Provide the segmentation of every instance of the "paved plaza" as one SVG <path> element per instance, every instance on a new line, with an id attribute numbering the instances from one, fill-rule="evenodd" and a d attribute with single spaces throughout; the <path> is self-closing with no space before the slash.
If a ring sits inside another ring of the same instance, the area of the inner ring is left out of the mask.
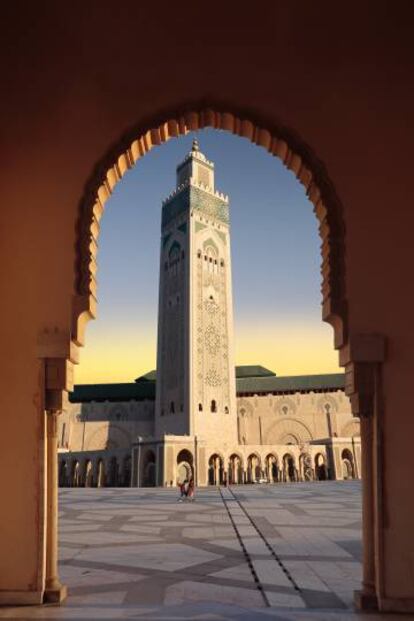
<path id="1" fill-rule="evenodd" d="M 243 486 L 228 488 L 206 488 L 197 490 L 195 502 L 177 502 L 178 494 L 176 489 L 60 489 L 60 578 L 69 587 L 69 598 L 62 607 L 11 608 L 0 610 L 0 618 L 37 619 L 199 619 L 203 621 L 273 619 L 290 620 L 359 618 L 352 610 L 353 591 L 361 585 L 361 482 L 317 482 L 313 483 Z"/>

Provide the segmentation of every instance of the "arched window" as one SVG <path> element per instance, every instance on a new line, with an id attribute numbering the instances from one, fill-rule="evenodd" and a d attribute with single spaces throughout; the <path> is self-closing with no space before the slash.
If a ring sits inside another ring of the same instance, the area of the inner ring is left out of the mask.
<path id="1" fill-rule="evenodd" d="M 217 412 L 217 407 L 216 400 L 212 400 L 211 403 L 211 412 Z"/>
<path id="2" fill-rule="evenodd" d="M 203 411 L 203 407 L 201 403 L 199 403 L 198 406 L 198 411 L 201 411 L 199 412 Z"/>
<path id="3" fill-rule="evenodd" d="M 225 406 L 224 410 L 225 414 L 228 414 L 229 413 L 229 409 L 228 406 Z"/>
<path id="4" fill-rule="evenodd" d="M 175 406 L 174 401 L 171 401 L 170 404 L 170 413 L 175 413 Z"/>
<path id="5" fill-rule="evenodd" d="M 200 259 L 202 255 L 200 249 L 197 253 L 197 257 Z"/>

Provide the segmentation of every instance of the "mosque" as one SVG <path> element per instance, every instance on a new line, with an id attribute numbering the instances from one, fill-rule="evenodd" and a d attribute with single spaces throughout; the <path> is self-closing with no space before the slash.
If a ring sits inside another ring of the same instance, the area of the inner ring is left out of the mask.
<path id="1" fill-rule="evenodd" d="M 183 479 L 193 477 L 197 485 L 264 483 L 360 478 L 361 458 L 359 419 L 352 416 L 350 403 L 344 392 L 344 374 L 335 374 L 281 377 L 261 366 L 235 366 L 234 358 L 229 209 L 229 198 L 215 189 L 214 166 L 199 149 L 195 139 L 191 151 L 177 167 L 176 188 L 162 204 L 159 294 L 157 369 L 139 377 L 133 383 L 77 385 L 71 394 L 69 407 L 59 418 L 59 485 L 64 486 L 174 486 Z"/>

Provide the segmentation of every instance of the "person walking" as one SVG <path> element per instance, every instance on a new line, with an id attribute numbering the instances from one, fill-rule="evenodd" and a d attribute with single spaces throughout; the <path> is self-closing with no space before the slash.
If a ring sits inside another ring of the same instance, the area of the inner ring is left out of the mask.
<path id="1" fill-rule="evenodd" d="M 184 500 L 187 496 L 188 492 L 188 487 L 189 483 L 187 479 L 186 479 L 180 484 L 179 485 L 180 493 L 180 497 L 178 500 L 178 502 L 183 502 L 183 498 Z"/>

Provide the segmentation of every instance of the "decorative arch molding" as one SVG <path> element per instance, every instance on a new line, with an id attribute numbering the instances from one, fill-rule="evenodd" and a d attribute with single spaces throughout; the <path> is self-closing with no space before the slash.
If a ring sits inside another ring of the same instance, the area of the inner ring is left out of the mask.
<path id="1" fill-rule="evenodd" d="M 290 418 L 286 418 L 277 421 L 272 425 L 270 427 L 267 433 L 267 437 L 270 444 L 284 444 L 283 439 L 284 438 L 291 436 L 298 439 L 298 445 L 313 440 L 312 434 L 309 428 L 302 422 L 296 419 Z"/>
<path id="2" fill-rule="evenodd" d="M 232 452 L 228 457 L 227 461 L 229 461 L 235 458 L 239 459 L 241 466 L 245 465 L 244 464 L 244 459 L 241 453 L 237 452 Z"/>
<path id="3" fill-rule="evenodd" d="M 347 310 L 344 263 L 345 231 L 342 207 L 324 165 L 309 146 L 292 130 L 275 121 L 260 119 L 250 111 L 237 109 L 232 105 L 224 107 L 211 102 L 207 105 L 198 103 L 182 105 L 155 115 L 129 130 L 97 164 L 88 184 L 80 204 L 76 235 L 76 259 L 72 321 L 72 338 L 76 345 L 83 345 L 85 325 L 90 319 L 95 317 L 97 308 L 96 283 L 97 264 L 96 260 L 99 225 L 104 209 L 105 203 L 124 174 L 155 146 L 159 145 L 172 138 L 208 127 L 226 131 L 245 138 L 265 149 L 272 155 L 279 157 L 288 169 L 292 171 L 303 186 L 318 218 L 321 239 L 322 267 L 322 318 L 333 326 L 335 335 L 335 347 L 341 347 L 346 341 Z"/>
<path id="4" fill-rule="evenodd" d="M 258 452 L 254 451 L 250 453 L 249 453 L 246 460 L 246 462 L 248 465 L 252 458 L 256 458 L 258 461 L 258 465 L 261 466 L 262 462 L 262 458 L 260 454 Z"/>

